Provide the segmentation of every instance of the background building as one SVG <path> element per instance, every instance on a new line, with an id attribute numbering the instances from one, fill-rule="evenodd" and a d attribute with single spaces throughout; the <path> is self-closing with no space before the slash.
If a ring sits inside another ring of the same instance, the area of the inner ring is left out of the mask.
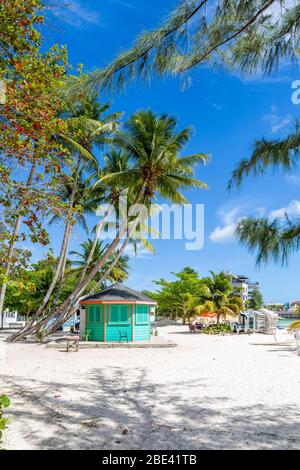
<path id="1" fill-rule="evenodd" d="M 249 278 L 247 276 L 241 275 L 235 275 L 230 272 L 225 273 L 227 274 L 230 279 L 235 295 L 240 296 L 243 301 L 244 305 L 245 304 L 252 299 L 253 294 L 255 291 L 259 291 L 259 283 L 257 282 L 251 282 Z"/>

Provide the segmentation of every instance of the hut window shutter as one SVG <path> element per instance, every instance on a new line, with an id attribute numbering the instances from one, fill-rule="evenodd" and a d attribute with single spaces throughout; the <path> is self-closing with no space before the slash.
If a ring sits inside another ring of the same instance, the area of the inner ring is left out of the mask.
<path id="1" fill-rule="evenodd" d="M 149 307 L 146 305 L 137 305 L 136 308 L 136 323 L 139 324 L 148 324 L 149 320 Z"/>
<path id="2" fill-rule="evenodd" d="M 122 323 L 128 323 L 128 306 L 126 305 L 121 305 L 119 308 L 119 322 Z"/>
<path id="3" fill-rule="evenodd" d="M 112 305 L 111 304 L 110 309 L 109 323 L 114 324 L 128 324 L 128 305 Z"/>
<path id="4" fill-rule="evenodd" d="M 111 305 L 110 308 L 110 323 L 118 323 L 119 321 L 119 310 L 117 305 Z"/>
<path id="5" fill-rule="evenodd" d="M 90 306 L 89 309 L 89 322 L 92 323 L 94 322 L 94 306 Z"/>
<path id="6" fill-rule="evenodd" d="M 92 320 L 90 321 L 95 322 L 96 320 L 96 308 L 94 305 L 92 308 Z"/>
<path id="7" fill-rule="evenodd" d="M 97 306 L 93 308 L 95 308 L 94 316 L 95 318 L 95 322 L 100 323 L 100 308 L 101 307 Z"/>

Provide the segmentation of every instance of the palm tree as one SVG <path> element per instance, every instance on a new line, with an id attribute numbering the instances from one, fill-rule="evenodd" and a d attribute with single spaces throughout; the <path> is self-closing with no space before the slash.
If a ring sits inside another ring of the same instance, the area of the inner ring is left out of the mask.
<path id="1" fill-rule="evenodd" d="M 130 188 L 131 195 L 133 192 L 133 203 L 141 202 L 148 203 L 154 199 L 158 194 L 174 203 L 180 204 L 188 201 L 179 191 L 184 188 L 194 187 L 204 189 L 206 185 L 193 177 L 193 166 L 200 162 L 205 163 L 208 157 L 203 154 L 195 154 L 179 158 L 178 154 L 191 138 L 191 129 L 185 129 L 177 134 L 176 130 L 177 124 L 176 119 L 167 115 L 156 116 L 152 111 L 141 111 L 132 116 L 125 124 L 123 132 L 119 132 L 114 139 L 116 143 L 126 154 L 126 163 L 128 157 L 133 164 L 124 170 L 123 166 L 112 172 L 105 171 L 98 184 L 106 183 L 111 187 L 117 185 L 121 188 Z M 120 227 L 118 235 L 107 251 L 106 257 L 113 246 L 117 246 L 121 236 L 128 225 L 128 218 L 125 227 Z M 105 264 L 102 258 L 101 263 Z M 130 239 L 129 235 L 126 240 Z"/>
<path id="2" fill-rule="evenodd" d="M 86 260 L 86 263 L 82 270 L 80 277 L 80 282 L 84 279 L 95 252 L 101 232 L 108 218 L 114 209 L 117 214 L 119 208 L 118 206 L 123 187 L 116 183 L 112 184 L 106 183 L 102 183 L 97 185 L 103 190 L 104 195 L 103 200 L 109 207 L 100 221 L 95 228 L 95 234 L 94 239 L 89 255 Z M 116 173 L 128 171 L 129 167 L 129 160 L 127 155 L 123 152 L 113 149 L 104 156 L 105 169 L 100 169 L 96 177 L 99 181 L 106 174 Z"/>
<path id="3" fill-rule="evenodd" d="M 123 188 L 128 188 L 134 204 L 139 203 L 144 204 L 160 196 L 174 203 L 180 204 L 187 201 L 181 192 L 182 189 L 194 188 L 201 189 L 206 188 L 205 184 L 194 177 L 194 168 L 196 164 L 207 162 L 207 156 L 203 154 L 195 154 L 183 157 L 178 156 L 191 137 L 191 130 L 187 128 L 177 133 L 177 123 L 176 119 L 165 114 L 159 116 L 150 111 L 142 111 L 135 114 L 125 123 L 124 130 L 115 137 L 115 141 L 119 148 L 126 152 L 131 163 L 130 168 L 103 175 L 98 185 L 105 183 L 111 185 L 116 184 Z M 97 274 L 117 248 L 129 225 L 130 229 L 120 250 L 120 257 L 137 226 L 140 221 L 140 217 L 131 217 L 127 215 L 115 238 L 102 257 L 90 271 L 84 279 L 80 281 L 70 296 L 62 305 L 60 309 L 63 315 L 67 315 L 70 306 L 76 304 L 89 283 Z M 53 331 L 56 325 L 53 324 L 49 332 Z"/>
<path id="4" fill-rule="evenodd" d="M 103 190 L 101 187 L 95 187 L 94 183 L 95 177 L 95 173 L 87 170 L 87 166 L 83 166 L 78 173 L 77 186 L 76 193 L 75 193 L 73 206 L 74 212 L 74 223 L 79 225 L 88 233 L 89 231 L 85 216 L 94 214 L 99 204 L 105 200 Z M 62 202 L 67 203 L 73 190 L 74 184 L 74 177 L 65 175 L 58 180 L 58 185 L 56 195 Z M 55 222 L 57 222 L 62 218 L 56 214 L 49 220 L 50 226 Z"/>
<path id="5" fill-rule="evenodd" d="M 93 239 L 89 238 L 80 245 L 82 251 L 70 251 L 69 256 L 74 256 L 77 258 L 74 260 L 72 260 L 72 265 L 80 271 L 86 266 L 86 263 L 91 251 L 93 244 Z M 93 255 L 91 266 L 94 266 L 96 262 L 100 259 L 104 252 L 105 252 L 106 246 L 103 241 L 97 241 L 96 248 Z"/>
<path id="6" fill-rule="evenodd" d="M 157 195 L 179 204 L 187 202 L 186 198 L 178 191 L 187 188 L 206 188 L 205 184 L 193 178 L 193 167 L 197 164 L 207 162 L 207 155 L 199 153 L 179 158 L 179 154 L 191 138 L 191 129 L 187 128 L 176 133 L 177 122 L 175 118 L 165 114 L 158 116 L 151 111 L 140 111 L 132 116 L 125 124 L 123 132 L 119 132 L 115 140 L 117 145 L 125 151 L 133 164 L 128 170 L 105 174 L 100 181 L 112 184 L 117 182 L 125 187 L 130 187 L 136 195 L 140 189 L 143 201 L 152 200 Z"/>
<path id="7" fill-rule="evenodd" d="M 97 168 L 97 159 L 93 156 L 92 151 L 94 145 L 102 147 L 104 145 L 111 142 L 111 134 L 117 130 L 121 113 L 112 113 L 106 116 L 102 116 L 109 108 L 109 104 L 101 105 L 97 100 L 97 94 L 91 93 L 80 100 L 67 102 L 62 116 L 66 121 L 68 129 L 68 135 L 59 136 L 58 139 L 62 140 L 69 148 L 70 153 L 73 160 L 73 165 L 74 169 L 71 176 L 72 180 L 71 191 L 69 195 L 68 206 L 66 217 L 66 221 L 63 239 L 57 265 L 54 274 L 53 279 L 48 291 L 32 319 L 23 329 L 10 337 L 9 340 L 14 341 L 24 336 L 26 332 L 30 329 L 34 321 L 42 314 L 48 303 L 58 281 L 60 274 L 64 271 L 72 228 L 76 221 L 74 217 L 75 200 L 82 166 L 88 164 L 93 168 Z"/>
<path id="8" fill-rule="evenodd" d="M 116 251 L 112 258 L 111 259 L 110 263 L 107 264 L 107 268 L 110 269 L 110 274 L 107 274 L 104 279 L 113 282 L 121 282 L 125 281 L 128 277 L 129 265 L 129 256 L 127 255 L 121 254 L 120 256 L 119 250 L 116 250 Z M 104 275 L 106 272 L 105 270 Z M 117 260 L 117 262 L 114 261 Z"/>
<path id="9" fill-rule="evenodd" d="M 200 314 L 209 311 L 215 312 L 217 316 L 217 324 L 219 324 L 221 316 L 226 318 L 226 315 L 230 315 L 234 316 L 239 314 L 241 307 L 240 299 L 233 296 L 233 290 L 230 281 L 226 275 L 222 272 L 218 274 L 211 272 L 211 277 L 206 279 L 206 284 L 207 290 L 206 294 L 201 296 L 203 303 L 195 308 L 196 312 Z"/>
<path id="10" fill-rule="evenodd" d="M 74 225 L 77 224 L 81 226 L 87 234 L 89 231 L 85 216 L 94 214 L 98 206 L 103 200 L 103 193 L 101 188 L 95 188 L 93 182 L 94 174 L 85 176 L 85 168 L 81 168 L 78 176 L 77 189 L 75 194 L 73 208 L 74 206 Z M 68 201 L 73 190 L 74 182 L 72 177 L 62 177 L 57 193 L 57 196 L 64 202 Z M 55 304 L 57 304 L 61 291 L 64 278 L 67 260 L 67 251 L 70 240 L 70 236 L 67 244 L 61 270 L 60 275 L 59 287 L 57 290 L 56 300 Z M 50 221 L 50 225 L 59 219 L 58 215 L 54 215 Z"/>
<path id="11" fill-rule="evenodd" d="M 72 264 L 80 273 L 85 267 L 94 243 L 92 239 L 88 238 L 87 240 L 80 245 L 82 250 L 80 251 L 71 251 L 69 254 L 76 257 L 76 260 L 72 260 Z M 113 282 L 117 282 L 126 279 L 128 275 L 128 266 L 129 258 L 127 255 L 123 255 L 118 259 L 118 263 L 116 265 L 112 270 L 109 280 Z M 92 260 L 90 264 L 91 269 L 101 258 L 107 247 L 103 241 L 98 241 L 95 248 Z M 118 253 L 114 253 L 106 264 L 94 279 L 97 283 L 102 277 L 105 271 L 110 267 Z"/>

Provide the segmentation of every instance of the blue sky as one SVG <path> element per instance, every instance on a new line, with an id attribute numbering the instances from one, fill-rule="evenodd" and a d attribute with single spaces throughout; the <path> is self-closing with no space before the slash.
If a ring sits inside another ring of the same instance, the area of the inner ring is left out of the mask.
<path id="1" fill-rule="evenodd" d="M 293 120 L 299 113 L 300 106 L 291 103 L 292 81 L 300 78 L 300 73 L 285 66 L 274 76 L 264 79 L 257 77 L 245 82 L 240 77 L 226 74 L 222 71 L 194 70 L 190 75 L 191 85 L 183 91 L 180 85 L 179 79 L 155 80 L 147 87 L 138 82 L 130 86 L 123 95 L 114 97 L 102 96 L 101 100 L 113 100 L 113 111 L 125 111 L 125 117 L 140 109 L 152 108 L 156 113 L 167 112 L 176 116 L 181 127 L 192 125 L 194 130 L 193 138 L 185 152 L 205 152 L 211 155 L 211 161 L 208 166 L 198 168 L 197 176 L 208 184 L 209 189 L 205 191 L 190 192 L 187 196 L 191 203 L 205 203 L 205 247 L 199 251 L 186 251 L 184 241 L 154 241 L 156 252 L 154 256 L 142 251 L 137 258 L 131 257 L 131 276 L 128 284 L 138 289 L 153 288 L 151 281 L 160 277 L 171 278 L 170 272 L 179 270 L 186 265 L 194 267 L 202 275 L 207 275 L 208 271 L 230 270 L 237 274 L 248 274 L 252 280 L 261 282 L 261 289 L 266 301 L 287 301 L 300 297 L 300 275 L 299 268 L 300 254 L 292 257 L 287 268 L 272 264 L 256 269 L 254 257 L 234 240 L 233 231 L 238 218 L 248 215 L 270 215 L 274 211 L 288 211 L 291 215 L 300 214 L 300 171 L 291 178 L 272 172 L 257 180 L 250 179 L 245 182 L 240 190 L 226 191 L 226 185 L 231 172 L 239 160 L 249 156 L 254 140 L 263 136 L 275 138 L 285 134 Z M 145 28 L 155 27 L 177 4 L 176 0 L 153 0 L 149 2 L 145 0 L 65 0 L 49 18 L 44 33 L 47 47 L 56 42 L 68 45 L 70 63 L 74 64 L 83 63 L 86 71 L 104 66 L 118 53 L 131 44 L 137 34 Z M 58 249 L 62 228 L 58 225 L 51 233 L 53 244 Z M 78 247 L 84 236 L 78 228 L 74 230 L 72 248 Z M 38 258 L 46 251 L 34 247 L 34 257 Z"/>

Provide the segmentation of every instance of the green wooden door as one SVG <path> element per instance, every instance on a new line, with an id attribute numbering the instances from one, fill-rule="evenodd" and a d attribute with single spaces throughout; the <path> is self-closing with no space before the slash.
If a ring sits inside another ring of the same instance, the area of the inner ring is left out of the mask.
<path id="1" fill-rule="evenodd" d="M 109 305 L 108 308 L 107 322 L 106 337 L 106 342 L 113 342 L 126 341 L 125 339 L 126 337 L 128 341 L 132 341 L 132 323 L 131 325 L 132 312 L 131 305 L 123 304 L 117 304 L 113 305 Z"/>
<path id="2" fill-rule="evenodd" d="M 104 318 L 103 305 L 90 305 L 87 307 L 86 326 L 86 331 L 90 329 L 92 333 L 91 338 L 92 341 L 104 341 Z"/>

